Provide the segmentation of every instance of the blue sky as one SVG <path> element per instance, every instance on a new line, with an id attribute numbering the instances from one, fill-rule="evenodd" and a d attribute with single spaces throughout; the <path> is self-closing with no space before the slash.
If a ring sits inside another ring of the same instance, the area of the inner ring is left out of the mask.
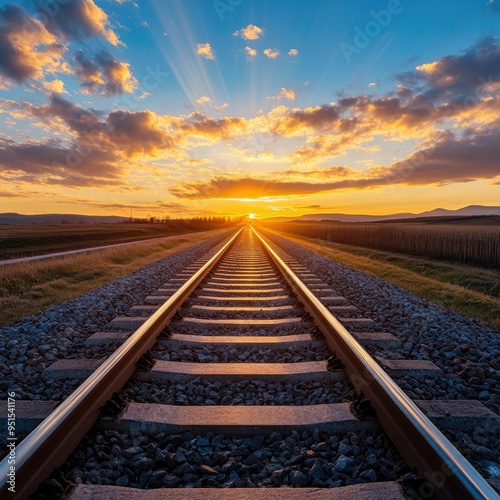
<path id="1" fill-rule="evenodd" d="M 297 215 L 312 211 L 388 212 L 428 210 L 442 205 L 452 209 L 471 203 L 494 204 L 500 197 L 500 170 L 492 161 L 497 130 L 500 11 L 497 0 L 422 2 L 408 0 L 342 1 L 160 0 L 141 1 L 113 0 L 28 0 L 0 5 L 0 24 L 5 50 L 0 52 L 0 210 L 30 212 L 129 213 L 129 209 L 161 215 L 232 214 L 254 211 L 262 215 Z M 463 160 L 469 152 L 472 160 L 455 167 L 457 153 Z"/>

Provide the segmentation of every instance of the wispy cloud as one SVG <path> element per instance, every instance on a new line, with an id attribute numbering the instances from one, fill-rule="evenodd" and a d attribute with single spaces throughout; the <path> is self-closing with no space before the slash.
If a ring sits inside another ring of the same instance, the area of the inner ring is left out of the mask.
<path id="1" fill-rule="evenodd" d="M 285 88 L 281 88 L 280 94 L 276 96 L 271 96 L 266 99 L 273 99 L 280 100 L 282 99 L 295 100 L 296 96 L 295 92 L 293 90 Z"/>
<path id="2" fill-rule="evenodd" d="M 201 106 L 207 105 L 211 107 L 216 111 L 220 111 L 229 107 L 229 104 L 226 102 L 221 105 L 217 105 L 212 101 L 210 97 L 206 96 L 201 96 L 200 98 L 196 100 L 196 103 Z"/>
<path id="3" fill-rule="evenodd" d="M 293 57 L 297 56 L 299 52 L 298 51 L 297 49 L 290 49 L 288 53 L 288 55 L 293 56 Z"/>

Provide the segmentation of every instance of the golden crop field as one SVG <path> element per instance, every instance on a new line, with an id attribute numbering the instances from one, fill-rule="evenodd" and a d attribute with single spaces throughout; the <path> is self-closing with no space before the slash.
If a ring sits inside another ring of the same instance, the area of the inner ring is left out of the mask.
<path id="1" fill-rule="evenodd" d="M 449 224 L 435 224 L 395 223 L 391 224 L 381 223 L 327 223 L 320 222 L 296 223 L 295 222 L 280 224 L 280 230 L 297 235 L 345 244 L 442 260 L 454 261 L 459 263 L 491 268 L 500 268 L 500 226 L 468 226 Z"/>

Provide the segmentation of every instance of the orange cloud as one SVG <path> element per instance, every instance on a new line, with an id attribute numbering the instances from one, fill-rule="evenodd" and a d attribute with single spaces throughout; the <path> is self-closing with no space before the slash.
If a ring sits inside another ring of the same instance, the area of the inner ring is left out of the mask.
<path id="1" fill-rule="evenodd" d="M 275 59 L 280 55 L 280 51 L 277 49 L 266 48 L 263 52 L 265 56 L 271 59 Z"/>
<path id="2" fill-rule="evenodd" d="M 44 88 L 50 92 L 55 93 L 63 93 L 67 94 L 68 93 L 65 88 L 64 83 L 63 81 L 59 79 L 55 79 L 55 80 L 48 82 L 43 82 L 42 84 Z"/>
<path id="3" fill-rule="evenodd" d="M 255 25 L 249 24 L 248 26 L 237 31 L 233 33 L 233 36 L 239 36 L 247 40 L 256 40 L 260 38 L 264 34 L 264 30 Z"/>
<path id="4" fill-rule="evenodd" d="M 201 105 L 207 103 L 211 103 L 211 101 L 210 97 L 206 96 L 201 96 L 196 102 L 196 103 Z"/>
<path id="5" fill-rule="evenodd" d="M 281 89 L 280 94 L 276 96 L 272 96 L 267 98 L 268 99 L 277 99 L 279 100 L 285 98 L 283 99 L 295 100 L 296 95 L 294 91 L 290 89 L 282 88 Z"/>
<path id="6" fill-rule="evenodd" d="M 196 54 L 200 55 L 207 59 L 211 60 L 215 60 L 215 56 L 211 47 L 210 43 L 204 43 L 206 44 L 199 43 L 197 46 L 196 50 Z"/>
<path id="7" fill-rule="evenodd" d="M 297 174 L 296 170 L 274 172 L 272 176 L 256 177 L 229 175 L 215 176 L 206 181 L 193 181 L 176 184 L 170 188 L 170 193 L 179 198 L 190 199 L 224 198 L 237 199 L 258 199 L 281 198 L 300 196 L 344 189 L 366 189 L 399 184 L 415 186 L 470 182 L 475 180 L 490 179 L 496 184 L 500 174 L 497 159 L 500 155 L 500 122 L 496 129 L 458 138 L 449 133 L 445 134 L 434 144 L 409 155 L 403 160 L 397 161 L 386 167 L 374 167 L 363 173 L 353 171 L 347 167 L 329 167 L 323 171 L 316 168 L 315 176 L 333 180 L 318 182 L 290 181 L 289 177 Z"/>
<path id="8" fill-rule="evenodd" d="M 130 71 L 130 64 L 117 60 L 107 52 L 102 51 L 92 60 L 85 55 L 81 49 L 75 53 L 76 69 L 76 74 L 82 81 L 81 87 L 83 88 L 84 93 L 101 93 L 107 95 L 113 95 L 133 92 L 138 83 L 136 79 Z"/>
<path id="9" fill-rule="evenodd" d="M 56 37 L 46 29 L 44 25 L 17 5 L 10 4 L 0 8 L 0 73 L 4 78 L 13 80 L 17 83 L 21 83 L 30 78 L 37 80 L 43 79 L 46 74 L 63 73 L 70 73 L 72 69 L 64 62 L 63 57 L 66 51 L 66 47 L 59 43 Z"/>
<path id="10" fill-rule="evenodd" d="M 248 123 L 245 119 L 229 117 L 218 119 L 210 118 L 200 113 L 196 112 L 190 115 L 179 125 L 178 129 L 182 132 L 182 136 L 186 138 L 193 136 L 213 140 L 227 140 L 232 138 L 236 135 L 244 134 L 248 129 Z"/>
<path id="11" fill-rule="evenodd" d="M 207 105 L 211 107 L 216 111 L 220 111 L 229 107 L 229 104 L 226 102 L 219 106 L 213 103 L 210 97 L 206 96 L 201 96 L 200 98 L 196 100 L 196 103 L 200 105 L 201 106 Z"/>
<path id="12" fill-rule="evenodd" d="M 38 10 L 43 17 L 46 27 L 54 33 L 61 34 L 68 39 L 84 40 L 85 38 L 95 36 L 102 36 L 110 43 L 115 46 L 124 45 L 112 28 L 106 13 L 92 0 L 67 0 L 56 2 L 52 5 L 48 5 L 44 0 L 34 0 Z"/>
<path id="13" fill-rule="evenodd" d="M 203 193 L 218 190 L 222 197 L 234 195 L 239 185 L 255 195 L 267 182 L 272 188 L 269 196 L 276 196 L 280 185 L 294 193 L 366 188 L 399 183 L 413 185 L 439 184 L 497 177 L 500 139 L 498 135 L 500 103 L 497 82 L 488 80 L 472 86 L 474 71 L 478 68 L 485 71 L 500 62 L 500 47 L 482 43 L 459 56 L 449 56 L 436 62 L 431 72 L 418 70 L 398 77 L 398 85 L 392 93 L 377 97 L 362 94 L 339 98 L 337 103 L 305 108 L 290 108 L 281 104 L 269 111 L 249 119 L 238 117 L 211 118 L 200 112 L 177 116 L 163 115 L 147 110 L 136 112 L 122 110 L 107 114 L 72 103 L 58 95 L 51 95 L 47 103 L 39 105 L 20 100 L 0 100 L 0 112 L 8 113 L 7 120 L 30 119 L 50 132 L 48 139 L 20 142 L 4 141 L 1 158 L 4 174 L 16 177 L 40 175 L 41 182 L 85 183 L 85 170 L 71 172 L 68 159 L 76 155 L 82 165 L 90 165 L 88 173 L 91 179 L 111 179 L 115 183 L 136 157 L 143 154 L 149 160 L 174 161 L 195 170 L 200 166 L 189 162 L 194 148 L 210 144 L 226 164 L 228 159 L 268 166 L 273 163 L 292 164 L 289 168 L 249 180 L 243 176 L 220 179 L 177 185 L 173 189 L 177 196 L 203 199 Z M 388 166 L 373 167 L 363 173 L 343 167 L 322 167 L 323 163 L 350 150 L 373 151 L 373 139 L 400 141 L 406 138 L 419 138 L 418 152 Z M 88 72 L 78 74 L 82 80 L 95 78 L 95 88 L 103 88 L 108 84 L 103 67 L 94 58 Z M 218 107 L 206 96 L 201 96 L 198 101 L 219 110 L 226 107 L 226 102 Z M 292 91 L 283 87 L 278 98 L 292 98 Z M 448 81 L 445 75 L 451 75 L 453 84 L 441 87 L 438 82 Z M 443 123 L 454 131 L 454 135 L 439 126 Z M 53 171 L 50 161 L 58 163 L 59 168 Z M 58 135 L 66 138 L 64 142 L 54 140 Z M 277 148 L 270 144 L 281 140 Z M 226 148 L 216 146 L 226 142 Z"/>
<path id="14" fill-rule="evenodd" d="M 294 108 L 290 110 L 286 108 L 280 108 L 285 111 L 283 115 L 274 120 L 274 124 L 271 125 L 273 133 L 286 137 L 291 137 L 299 135 L 310 134 L 311 132 L 332 131 L 334 126 L 340 119 L 340 115 L 337 106 L 327 105 L 321 106 L 309 107 L 302 110 L 298 108 Z"/>
<path id="15" fill-rule="evenodd" d="M 297 49 L 290 49 L 288 53 L 288 55 L 293 56 L 293 57 L 297 56 L 299 52 L 298 51 Z"/>
<path id="16" fill-rule="evenodd" d="M 250 48 L 252 47 L 247 46 L 246 45 L 245 50 L 249 58 L 253 58 L 254 57 L 257 55 L 257 50 Z"/>

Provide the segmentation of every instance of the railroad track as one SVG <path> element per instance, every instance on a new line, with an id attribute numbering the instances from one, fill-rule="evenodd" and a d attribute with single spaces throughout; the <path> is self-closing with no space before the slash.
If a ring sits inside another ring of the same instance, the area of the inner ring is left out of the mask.
<path id="1" fill-rule="evenodd" d="M 431 377 L 439 376 L 439 369 L 430 362 L 372 358 L 367 351 L 373 346 L 389 349 L 397 340 L 389 334 L 368 332 L 372 320 L 360 318 L 355 309 L 299 263 L 272 246 L 254 228 L 246 227 L 166 284 L 125 316 L 111 321 L 109 331 L 94 334 L 87 343 L 101 346 L 106 359 L 58 360 L 42 374 L 47 381 L 70 380 L 81 384 L 60 404 L 33 401 L 16 403 L 18 425 L 32 426 L 44 419 L 16 448 L 15 493 L 22 499 L 34 492 L 49 497 L 63 495 L 64 481 L 52 474 L 56 466 L 77 486 L 65 492 L 73 500 L 84 498 L 142 498 L 140 487 L 161 488 L 166 499 L 209 494 L 241 499 L 243 486 L 297 486 L 303 489 L 245 489 L 245 498 L 293 497 L 307 493 L 313 497 L 402 498 L 498 498 L 498 494 L 432 423 L 444 428 L 475 426 L 498 431 L 500 418 L 476 401 L 411 401 L 396 383 L 410 373 Z M 8 494 L 8 456 L 1 462 L 2 494 Z M 196 489 L 196 493 L 176 486 L 227 487 L 237 490 Z M 87 478 L 101 485 L 81 484 Z M 90 459 L 84 455 L 91 448 Z"/>

